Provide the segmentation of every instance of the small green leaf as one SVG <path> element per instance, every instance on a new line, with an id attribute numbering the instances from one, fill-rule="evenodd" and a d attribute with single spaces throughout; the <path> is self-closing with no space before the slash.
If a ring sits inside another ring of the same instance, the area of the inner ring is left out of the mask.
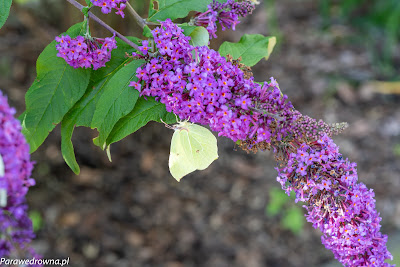
<path id="1" fill-rule="evenodd" d="M 42 227 L 43 221 L 41 214 L 37 211 L 34 210 L 29 212 L 29 215 L 28 215 L 32 222 L 33 231 L 36 232 Z"/>
<path id="2" fill-rule="evenodd" d="M 284 205 L 290 200 L 288 196 L 281 190 L 277 188 L 272 188 L 269 192 L 270 196 L 270 199 L 267 206 L 265 211 L 268 216 L 275 216 L 282 210 Z"/>
<path id="3" fill-rule="evenodd" d="M 209 40 L 209 34 L 207 30 L 203 27 L 199 26 L 200 27 L 196 27 L 193 31 L 192 30 L 189 36 L 191 37 L 190 44 L 195 47 L 206 46 L 208 46 Z"/>
<path id="4" fill-rule="evenodd" d="M 84 7 L 83 7 L 81 11 L 84 15 L 86 18 L 88 16 L 89 8 L 88 6 Z"/>
<path id="5" fill-rule="evenodd" d="M 393 150 L 393 154 L 398 157 L 400 157 L 400 143 L 398 143 L 394 145 Z"/>
<path id="6" fill-rule="evenodd" d="M 151 32 L 151 29 L 146 25 L 145 24 L 143 31 L 143 36 L 148 38 L 152 38 L 153 36 Z"/>
<path id="7" fill-rule="evenodd" d="M 93 5 L 93 3 L 89 0 L 85 0 L 86 3 L 88 7 L 94 6 Z"/>
<path id="8" fill-rule="evenodd" d="M 10 9 L 12 2 L 12 0 L 0 0 L 0 29 L 3 26 L 7 19 L 9 15 Z"/>
<path id="9" fill-rule="evenodd" d="M 303 228 L 304 224 L 305 224 L 305 220 L 302 209 L 296 206 L 293 206 L 287 210 L 285 215 L 282 220 L 283 227 L 290 230 L 295 234 L 299 234 Z"/>
<path id="10" fill-rule="evenodd" d="M 302 209 L 294 205 L 292 201 L 296 198 L 293 194 L 289 197 L 283 190 L 276 188 L 271 188 L 269 191 L 270 199 L 268 204 L 265 209 L 266 215 L 271 216 L 284 215 L 281 219 L 282 226 L 286 229 L 290 230 L 297 235 L 303 228 L 305 220 Z"/>
<path id="11" fill-rule="evenodd" d="M 179 24 L 178 26 L 183 29 L 184 33 L 184 35 L 189 36 L 190 36 L 190 35 L 198 26 L 189 25 L 188 23 L 182 23 L 184 24 Z"/>
<path id="12" fill-rule="evenodd" d="M 148 21 L 157 22 L 158 20 L 163 21 L 169 18 L 172 20 L 179 18 L 183 18 L 187 16 L 190 11 L 195 11 L 202 12 L 206 11 L 208 4 L 210 4 L 212 0 L 151 0 L 149 10 Z"/>
<path id="13" fill-rule="evenodd" d="M 131 87 L 129 87 L 130 81 L 137 80 L 136 75 L 136 71 L 144 62 L 144 60 L 136 60 L 121 68 L 118 72 L 117 71 L 104 88 L 104 92 L 100 97 L 96 105 L 91 125 L 92 128 L 97 128 L 99 132 L 99 140 L 100 147 L 104 147 L 108 135 L 111 131 L 117 121 L 122 117 L 128 114 L 134 107 L 139 95 L 139 91 Z"/>
<path id="14" fill-rule="evenodd" d="M 150 121 L 156 121 L 160 122 L 160 118 L 166 123 L 172 123 L 176 122 L 176 116 L 172 113 L 168 113 L 165 108 L 165 105 L 161 103 L 156 101 L 151 97 L 147 97 L 147 100 L 142 97 L 140 97 L 136 103 L 135 107 L 129 114 L 122 118 L 118 121 L 109 135 L 107 139 L 107 145 L 111 144 L 120 140 L 133 133 L 145 125 Z"/>
<path id="15" fill-rule="evenodd" d="M 263 58 L 268 59 L 276 43 L 276 37 L 266 37 L 262 35 L 258 34 L 254 34 L 250 35 L 248 34 L 244 34 L 238 43 L 225 42 L 221 45 L 219 49 L 219 53 L 223 56 L 230 55 L 235 59 L 242 58 L 241 63 L 242 63 L 249 67 L 253 66 L 257 63 Z"/>
<path id="16" fill-rule="evenodd" d="M 37 77 L 25 96 L 26 104 L 26 110 L 23 115 L 22 120 L 22 131 L 26 138 L 30 146 L 31 152 L 33 152 L 41 145 L 48 135 L 61 120 L 68 111 L 84 94 L 90 79 L 90 69 L 75 69 L 68 65 L 64 59 L 57 57 L 57 51 L 55 47 L 55 41 L 52 41 L 44 50 L 40 55 L 37 61 Z M 74 38 L 80 31 L 81 23 L 78 23 L 70 28 L 66 33 Z"/>

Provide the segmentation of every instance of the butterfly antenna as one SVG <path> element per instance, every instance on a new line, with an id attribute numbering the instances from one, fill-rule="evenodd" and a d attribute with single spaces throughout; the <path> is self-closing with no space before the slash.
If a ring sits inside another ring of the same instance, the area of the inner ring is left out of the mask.
<path id="1" fill-rule="evenodd" d="M 175 127 L 171 126 L 170 125 L 166 123 L 160 118 L 160 120 L 163 124 L 164 122 L 165 127 L 171 129 L 175 130 Z"/>
<path id="2" fill-rule="evenodd" d="M 174 114 L 176 118 L 176 119 L 177 124 L 180 120 L 179 120 L 177 115 L 174 113 Z"/>

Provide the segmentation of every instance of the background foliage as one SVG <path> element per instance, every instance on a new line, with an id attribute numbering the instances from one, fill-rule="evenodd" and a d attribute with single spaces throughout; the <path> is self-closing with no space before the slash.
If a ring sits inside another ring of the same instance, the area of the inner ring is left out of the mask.
<path id="1" fill-rule="evenodd" d="M 400 53 L 398 45 L 400 40 L 400 2 L 396 0 L 387 0 L 383 1 L 375 0 L 353 0 L 343 1 L 321 0 L 320 5 L 321 13 L 323 17 L 323 26 L 328 27 L 341 24 L 351 25 L 359 34 L 350 37 L 355 41 L 367 47 L 376 64 L 375 69 L 380 79 L 399 79 Z"/>

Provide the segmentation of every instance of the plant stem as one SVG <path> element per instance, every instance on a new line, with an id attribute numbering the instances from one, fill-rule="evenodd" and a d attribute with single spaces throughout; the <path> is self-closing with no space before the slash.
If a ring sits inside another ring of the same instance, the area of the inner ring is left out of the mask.
<path id="1" fill-rule="evenodd" d="M 122 40 L 137 50 L 139 49 L 139 46 L 134 43 L 118 32 L 111 27 L 89 11 L 88 14 L 88 16 L 94 20 L 109 31 L 117 36 Z M 84 6 L 80 4 L 74 0 L 66 0 L 81 11 L 82 10 Z"/>
<path id="2" fill-rule="evenodd" d="M 126 7 L 127 5 L 128 10 L 133 16 L 135 20 L 139 25 L 142 29 L 143 28 L 147 25 L 160 25 L 159 23 L 155 23 L 146 21 L 146 19 L 143 19 L 135 10 L 130 4 L 129 2 L 126 2 Z"/>
<path id="3" fill-rule="evenodd" d="M 146 22 L 145 19 L 142 18 L 135 10 L 130 4 L 127 0 L 126 5 L 127 7 L 129 12 L 132 14 L 135 20 L 142 29 L 146 26 Z"/>

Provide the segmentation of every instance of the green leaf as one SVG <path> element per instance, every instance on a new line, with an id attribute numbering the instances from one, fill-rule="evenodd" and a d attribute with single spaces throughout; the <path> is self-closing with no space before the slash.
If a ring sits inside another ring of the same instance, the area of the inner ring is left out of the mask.
<path id="1" fill-rule="evenodd" d="M 90 7 L 93 6 L 93 3 L 89 0 L 85 0 L 85 2 L 89 8 Z"/>
<path id="2" fill-rule="evenodd" d="M 188 23 L 185 23 L 177 25 L 184 30 L 183 31 L 184 35 L 189 36 L 190 36 L 190 35 L 198 26 L 189 25 Z"/>
<path id="3" fill-rule="evenodd" d="M 194 11 L 203 12 L 207 10 L 207 5 L 211 3 L 211 0 L 151 0 L 149 10 L 148 21 L 157 22 L 158 20 L 163 21 L 169 18 L 172 20 L 179 18 L 183 18 L 187 16 L 190 11 Z"/>
<path id="4" fill-rule="evenodd" d="M 147 97 L 147 100 L 142 97 L 140 97 L 136 103 L 135 107 L 129 114 L 122 118 L 118 121 L 109 135 L 107 139 L 107 145 L 111 144 L 120 140 L 133 133 L 145 125 L 150 121 L 156 121 L 160 122 L 160 118 L 166 123 L 172 123 L 176 122 L 176 118 L 174 114 L 166 111 L 165 105 L 159 102 L 155 101 L 155 99 L 151 97 Z"/>
<path id="5" fill-rule="evenodd" d="M 189 36 L 191 37 L 190 44 L 195 47 L 204 46 L 208 46 L 209 40 L 209 34 L 207 30 L 203 27 L 199 26 L 200 27 L 196 27 L 193 31 L 192 30 Z"/>
<path id="6" fill-rule="evenodd" d="M 83 7 L 81 11 L 84 15 L 86 17 L 88 17 L 89 7 L 87 6 L 85 7 Z"/>
<path id="7" fill-rule="evenodd" d="M 91 127 L 93 117 L 97 103 L 104 91 L 105 87 L 114 74 L 116 73 L 128 63 L 131 59 L 126 57 L 126 53 L 130 54 L 135 50 L 124 42 L 117 38 L 116 37 L 117 45 L 117 49 L 112 50 L 111 60 L 105 64 L 107 66 L 92 72 L 91 81 L 84 95 L 65 116 L 61 124 L 61 133 L 62 137 L 61 142 L 61 149 L 64 160 L 73 171 L 77 174 L 81 171 L 75 157 L 73 145 L 71 139 L 75 126 L 82 126 Z M 130 40 L 137 43 L 138 39 L 133 37 L 129 37 Z"/>
<path id="8" fill-rule="evenodd" d="M 223 56 L 230 54 L 234 59 L 242 58 L 241 63 L 242 63 L 249 67 L 253 66 L 257 63 L 263 58 L 268 59 L 276 43 L 276 38 L 272 36 L 273 37 L 266 37 L 262 35 L 258 34 L 244 34 L 238 43 L 225 42 L 221 45 L 219 49 L 219 53 Z"/>
<path id="9" fill-rule="evenodd" d="M 105 78 L 94 85 L 92 84 L 89 85 L 84 95 L 64 117 L 61 123 L 61 151 L 64 159 L 67 164 L 74 172 L 74 173 L 79 174 L 79 166 L 76 161 L 73 145 L 71 140 L 73 132 L 75 126 L 83 126 L 90 127 L 96 104 L 103 91 L 101 90 L 107 82 L 107 78 Z"/>
<path id="10" fill-rule="evenodd" d="M 41 215 L 39 211 L 35 210 L 29 212 L 29 215 L 28 215 L 32 222 L 32 227 L 34 232 L 37 232 L 41 228 L 43 224 L 43 220 Z"/>
<path id="11" fill-rule="evenodd" d="M 129 86 L 131 80 L 137 81 L 136 74 L 136 70 L 146 61 L 142 60 L 135 60 L 122 68 L 113 76 L 104 88 L 104 92 L 97 103 L 93 117 L 91 127 L 93 128 L 97 128 L 99 132 L 99 141 L 100 147 L 105 148 L 105 143 L 108 135 L 111 131 L 117 121 L 122 117 L 128 114 L 134 107 L 140 92 Z"/>
<path id="12" fill-rule="evenodd" d="M 398 144 L 395 144 L 393 148 L 391 149 L 393 149 L 393 153 L 396 157 L 400 157 L 400 143 L 396 143 Z"/>
<path id="13" fill-rule="evenodd" d="M 37 77 L 28 91 L 25 96 L 26 104 L 26 110 L 23 115 L 22 120 L 22 131 L 26 138 L 30 146 L 31 152 L 33 152 L 41 145 L 48 135 L 61 120 L 71 107 L 81 98 L 85 91 L 89 82 L 90 76 L 90 69 L 75 69 L 68 65 L 64 59 L 57 57 L 57 51 L 55 47 L 55 41 L 52 41 L 44 50 L 40 55 L 37 61 Z M 80 31 L 81 25 L 80 23 L 71 27 L 66 33 L 74 38 Z"/>
<path id="14" fill-rule="evenodd" d="M 144 37 L 151 38 L 153 38 L 153 36 L 151 32 L 151 30 L 146 24 L 143 29 L 143 33 L 142 33 Z"/>
<path id="15" fill-rule="evenodd" d="M 287 196 L 284 191 L 277 188 L 271 188 L 269 192 L 270 198 L 270 199 L 267 206 L 265 211 L 268 216 L 276 216 L 282 210 L 284 206 L 289 200 L 288 194 Z"/>
<path id="16" fill-rule="evenodd" d="M 294 206 L 287 210 L 287 211 L 285 215 L 282 219 L 282 223 L 284 228 L 291 230 L 294 234 L 299 234 L 303 228 L 305 221 L 304 215 L 302 209 L 296 206 Z"/>
<path id="17" fill-rule="evenodd" d="M 7 19 L 9 15 L 10 9 L 12 2 L 12 0 L 0 0 L 0 29 L 3 26 Z"/>

